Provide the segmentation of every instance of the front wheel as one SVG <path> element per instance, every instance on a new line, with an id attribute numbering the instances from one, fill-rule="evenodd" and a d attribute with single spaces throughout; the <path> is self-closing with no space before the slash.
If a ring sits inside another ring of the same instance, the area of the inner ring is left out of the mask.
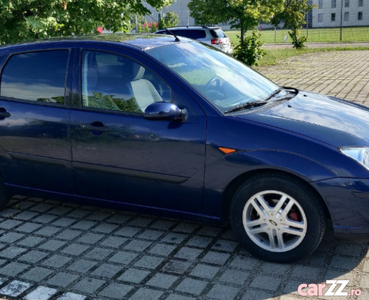
<path id="1" fill-rule="evenodd" d="M 230 218 L 233 230 L 243 246 L 254 256 L 269 261 L 279 263 L 290 263 L 300 260 L 312 253 L 318 246 L 324 234 L 326 225 L 324 210 L 319 198 L 311 190 L 299 181 L 289 176 L 272 174 L 267 174 L 254 177 L 245 182 L 234 195 L 230 211 Z"/>

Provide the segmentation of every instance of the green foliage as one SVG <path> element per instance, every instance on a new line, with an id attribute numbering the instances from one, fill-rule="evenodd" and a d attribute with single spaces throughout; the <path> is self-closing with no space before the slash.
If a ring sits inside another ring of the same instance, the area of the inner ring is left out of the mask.
<path id="1" fill-rule="evenodd" d="M 165 27 L 174 27 L 178 25 L 179 21 L 179 16 L 172 11 L 168 11 L 170 12 L 167 12 L 163 18 L 162 18 L 165 24 Z"/>
<path id="2" fill-rule="evenodd" d="M 133 15 L 145 15 L 150 13 L 141 1 L 131 0 L 123 0 L 119 1 L 109 0 L 81 0 L 79 1 L 71 0 L 0 0 L 0 4 L 1 8 L 0 13 L 0 44 L 8 43 L 40 38 L 76 34 L 82 34 L 95 33 L 98 26 L 104 27 L 113 31 L 129 30 L 131 26 L 130 19 Z M 146 0 L 145 2 L 158 9 L 171 4 L 174 0 Z"/>
<path id="3" fill-rule="evenodd" d="M 271 22 L 276 26 L 281 22 L 284 22 L 284 28 L 290 28 L 291 30 L 289 34 L 292 40 L 293 48 L 300 49 L 305 47 L 304 43 L 307 41 L 307 37 L 299 37 L 299 31 L 302 27 L 302 25 L 306 24 L 305 15 L 315 6 L 307 4 L 308 0 L 286 0 L 283 11 L 277 13 L 273 18 Z"/>
<path id="4" fill-rule="evenodd" d="M 151 24 L 151 33 L 154 33 L 156 31 L 156 27 L 157 23 L 153 22 Z"/>
<path id="5" fill-rule="evenodd" d="M 253 29 L 251 36 L 249 36 L 245 38 L 243 43 L 236 46 L 234 50 L 234 57 L 239 60 L 250 66 L 254 65 L 258 65 L 259 60 L 266 54 L 265 50 L 261 48 L 263 44 L 260 39 L 261 34 L 257 31 Z"/>

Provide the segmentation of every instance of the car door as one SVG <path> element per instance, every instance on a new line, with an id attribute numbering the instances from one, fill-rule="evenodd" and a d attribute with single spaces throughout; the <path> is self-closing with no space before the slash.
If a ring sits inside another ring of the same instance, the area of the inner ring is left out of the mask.
<path id="1" fill-rule="evenodd" d="M 131 54 L 112 53 L 92 47 L 80 50 L 80 62 L 77 70 L 79 82 L 74 81 L 75 92 L 80 95 L 80 101 L 71 113 L 72 153 L 76 192 L 79 196 L 116 201 L 127 204 L 197 212 L 201 207 L 204 170 L 206 125 L 205 118 L 200 109 L 187 99 L 186 92 L 168 78 L 159 76 L 152 71 L 153 67 L 148 62 L 144 63 Z M 173 102 L 186 111 L 187 115 L 186 121 L 172 121 L 164 120 L 154 121 L 145 119 L 143 112 L 150 103 L 159 101 Z"/>
<path id="2" fill-rule="evenodd" d="M 71 155 L 69 125 L 70 110 L 68 86 L 71 87 L 71 78 L 67 73 L 68 67 L 71 62 L 72 49 L 61 45 L 45 49 L 40 45 L 30 49 L 26 47 L 16 49 L 16 53 L 8 56 L 1 70 L 0 111 L 0 161 L 5 183 L 10 188 L 16 188 L 16 192 L 21 192 L 21 189 L 67 193 L 73 193 L 73 182 L 71 164 Z"/>

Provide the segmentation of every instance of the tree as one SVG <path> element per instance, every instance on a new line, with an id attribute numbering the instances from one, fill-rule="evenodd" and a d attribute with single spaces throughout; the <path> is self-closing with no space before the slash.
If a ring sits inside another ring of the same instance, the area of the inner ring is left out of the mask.
<path id="1" fill-rule="evenodd" d="M 248 45 L 253 45 L 260 48 L 261 47 L 260 36 L 254 32 L 252 36 L 253 39 L 260 39 L 256 41 L 245 40 L 246 32 L 257 27 L 260 21 L 270 21 L 276 12 L 282 11 L 284 0 L 192 0 L 188 5 L 190 10 L 190 14 L 196 21 L 198 23 L 203 25 L 208 24 L 215 24 L 223 22 L 229 22 L 232 28 L 240 29 L 241 33 L 239 37 L 240 41 L 240 46 L 236 49 L 241 51 L 244 53 L 238 57 L 241 58 L 246 56 L 244 54 L 248 52 L 245 48 Z M 243 61 L 247 63 L 244 59 Z"/>
<path id="2" fill-rule="evenodd" d="M 172 11 L 168 11 L 163 18 L 164 24 L 165 22 L 165 27 L 172 27 L 177 26 L 179 22 L 179 18 L 177 14 L 176 14 Z"/>
<path id="3" fill-rule="evenodd" d="M 150 14 L 149 10 L 143 5 L 141 1 L 131 0 L 123 0 L 119 1 L 109 0 L 80 0 L 78 1 L 70 0 L 0 0 L 1 9 L 0 12 L 0 43 L 2 44 L 46 37 L 76 34 L 84 34 L 96 32 L 97 26 L 103 26 L 113 31 L 130 30 L 130 19 L 134 14 L 141 15 Z M 158 9 L 171 4 L 173 0 L 146 0 L 145 2 Z"/>
<path id="4" fill-rule="evenodd" d="M 274 16 L 272 20 L 272 25 L 273 23 L 276 27 L 280 22 L 284 22 L 284 28 L 290 28 L 289 34 L 292 40 L 293 48 L 299 49 L 305 47 L 304 43 L 308 40 L 306 36 L 299 37 L 299 31 L 302 27 L 305 23 L 306 25 L 305 16 L 308 12 L 314 8 L 314 6 L 307 3 L 309 0 L 285 0 L 284 10 L 278 13 Z"/>

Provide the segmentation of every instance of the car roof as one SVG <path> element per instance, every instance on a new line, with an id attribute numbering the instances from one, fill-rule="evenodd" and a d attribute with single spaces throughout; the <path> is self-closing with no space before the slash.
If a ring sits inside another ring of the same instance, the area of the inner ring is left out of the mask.
<path id="1" fill-rule="evenodd" d="M 214 26 L 180 26 L 176 27 L 168 27 L 167 29 L 172 30 L 178 30 L 187 29 L 192 30 L 207 29 L 211 29 L 209 30 L 216 29 L 221 29 L 220 27 Z M 166 29 L 162 29 L 158 31 L 165 31 Z"/>
<path id="2" fill-rule="evenodd" d="M 28 45 L 37 44 L 61 44 L 64 42 L 106 42 L 115 44 L 120 45 L 124 44 L 132 47 L 142 49 L 140 50 L 145 50 L 179 42 L 169 35 L 163 36 L 152 34 L 133 34 L 114 33 L 110 34 L 88 35 L 83 36 L 79 36 L 61 37 L 55 38 L 43 39 L 21 43 L 13 44 L 2 45 L 0 49 L 9 48 L 16 46 Z M 191 42 L 192 40 L 184 38 L 181 38 L 181 42 Z"/>

